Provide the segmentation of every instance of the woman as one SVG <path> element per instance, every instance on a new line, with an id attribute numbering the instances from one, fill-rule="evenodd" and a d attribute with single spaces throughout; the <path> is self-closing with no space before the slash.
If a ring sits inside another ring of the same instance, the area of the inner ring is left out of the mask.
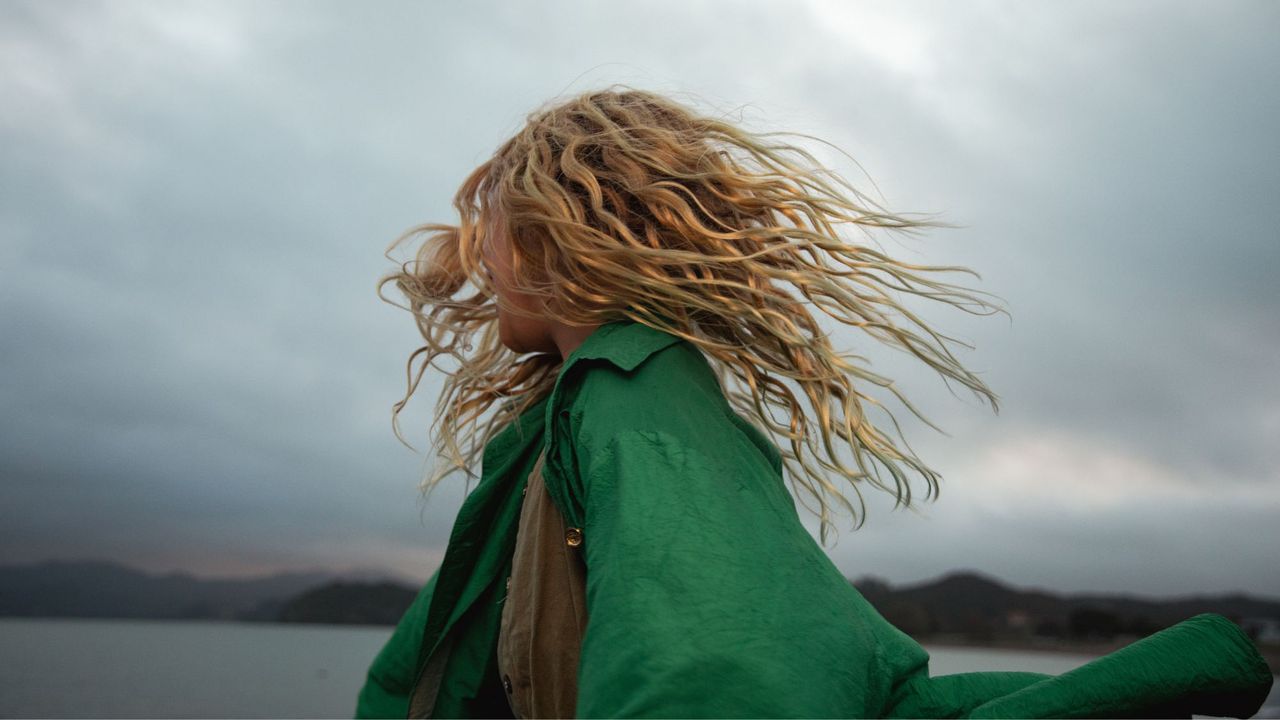
<path id="1" fill-rule="evenodd" d="M 795 499 L 819 515 L 824 542 L 836 507 L 864 518 L 861 489 L 867 483 L 910 505 L 912 474 L 924 480 L 926 498 L 936 493 L 939 476 L 868 416 L 869 384 L 886 388 L 916 412 L 889 381 L 834 349 L 805 303 L 908 353 L 996 406 L 996 394 L 952 356 L 947 340 L 895 299 L 905 292 L 980 314 L 1000 311 L 982 295 L 935 278 L 957 268 L 910 265 L 838 236 L 837 225 L 910 232 L 937 224 L 892 213 L 860 194 L 804 151 L 641 90 L 608 88 L 541 109 L 464 182 L 455 199 L 460 225 L 421 225 L 396 241 L 428 233 L 415 261 L 389 277 L 406 296 L 427 344 L 400 411 L 428 365 L 443 354 L 457 359 L 437 406 L 437 450 L 451 461 L 425 481 L 428 488 L 454 469 L 469 470 L 481 454 L 481 479 L 459 513 L 444 560 L 371 667 L 356 715 L 463 716 L 862 717 L 1252 715 L 1272 684 L 1270 671 L 1240 629 L 1219 615 L 1198 616 L 1061 676 L 1009 671 L 929 677 L 927 652 L 881 617 L 838 571 L 800 522 Z"/>

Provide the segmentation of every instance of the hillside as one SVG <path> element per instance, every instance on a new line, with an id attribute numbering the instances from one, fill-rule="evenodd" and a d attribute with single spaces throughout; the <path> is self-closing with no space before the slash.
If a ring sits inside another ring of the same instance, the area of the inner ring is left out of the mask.
<path id="1" fill-rule="evenodd" d="M 1083 640 L 1108 640 L 1118 637 L 1141 637 L 1194 615 L 1208 612 L 1219 613 L 1240 624 L 1255 637 L 1271 635 L 1280 624 L 1280 601 L 1234 594 L 1161 599 L 1091 594 L 1063 595 L 1040 590 L 1019 590 L 977 572 L 957 572 L 920 584 L 895 588 L 880 580 L 865 577 L 853 583 L 891 623 L 916 638 L 951 638 L 977 642 L 1013 638 L 1033 638 Z"/>
<path id="2" fill-rule="evenodd" d="M 0 616 L 19 617 L 48 617 L 174 619 L 276 620 L 286 602 L 302 593 L 338 579 L 336 573 L 316 572 L 285 573 L 256 578 L 204 579 L 185 573 L 151 574 L 113 562 L 93 561 L 52 561 L 35 564 L 0 566 Z"/>
<path id="3" fill-rule="evenodd" d="M 392 583 L 360 583 L 334 582 L 306 592 L 286 602 L 277 616 L 280 622 L 375 625 L 395 625 L 416 597 L 416 591 L 406 586 Z"/>

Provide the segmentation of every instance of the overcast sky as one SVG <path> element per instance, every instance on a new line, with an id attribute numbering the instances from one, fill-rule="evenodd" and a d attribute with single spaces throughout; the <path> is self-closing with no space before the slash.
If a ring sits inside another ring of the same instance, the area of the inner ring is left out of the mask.
<path id="1" fill-rule="evenodd" d="M 1002 396 L 998 416 L 888 352 L 874 358 L 949 436 L 909 423 L 911 446 L 945 477 L 939 501 L 905 513 L 877 500 L 863 529 L 843 532 L 830 554 L 845 574 L 914 583 L 954 569 L 977 569 L 1022 587 L 1162 595 L 1238 591 L 1280 596 L 1280 290 L 1280 132 L 1280 5 L 1273 2 L 865 3 L 819 2 L 523 3 L 0 2 L 0 562 L 95 558 L 217 576 L 309 568 L 374 568 L 421 580 L 438 564 L 463 492 L 460 479 L 420 503 L 417 485 L 426 463 L 392 436 L 390 407 L 405 391 L 405 362 L 420 340 L 408 314 L 377 299 L 375 281 L 393 266 L 382 254 L 398 233 L 422 221 L 450 221 L 454 188 L 543 101 L 616 82 L 689 96 L 756 129 L 812 133 L 848 151 L 866 171 L 817 143 L 806 146 L 897 211 L 937 212 L 963 227 L 885 246 L 909 261 L 968 264 L 983 275 L 971 284 L 1004 298 L 1013 320 L 938 309 L 929 318 L 977 348 L 960 356 Z M 427 379 L 403 416 L 404 433 L 423 451 L 439 381 Z M 870 352 L 866 337 L 844 329 L 835 338 L 847 350 Z"/>

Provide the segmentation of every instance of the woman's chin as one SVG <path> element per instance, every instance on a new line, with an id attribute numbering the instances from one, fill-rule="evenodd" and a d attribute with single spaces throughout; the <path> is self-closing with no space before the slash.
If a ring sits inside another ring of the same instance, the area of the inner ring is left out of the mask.
<path id="1" fill-rule="evenodd" d="M 501 315 L 499 315 L 498 322 L 498 331 L 500 343 L 505 347 L 515 352 L 520 352 L 511 346 L 513 345 L 510 335 L 510 330 L 508 325 Z"/>
<path id="2" fill-rule="evenodd" d="M 500 333 L 500 341 L 504 346 L 516 354 L 537 353 L 559 353 L 554 344 L 546 340 L 539 341 L 528 337 L 516 335 L 510 336 L 505 333 Z"/>
<path id="3" fill-rule="evenodd" d="M 515 334 L 510 324 L 500 316 L 499 319 L 499 339 L 502 345 L 513 352 L 518 354 L 528 352 L 527 343 L 522 342 Z"/>

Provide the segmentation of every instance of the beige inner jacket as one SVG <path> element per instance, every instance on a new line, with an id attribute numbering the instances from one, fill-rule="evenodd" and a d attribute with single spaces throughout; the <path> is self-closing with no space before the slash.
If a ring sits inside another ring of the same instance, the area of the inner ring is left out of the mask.
<path id="1" fill-rule="evenodd" d="M 541 473 L 546 452 L 538 458 L 529 476 L 522 505 L 511 575 L 507 580 L 507 594 L 502 615 L 497 651 L 499 670 L 511 709 L 517 718 L 569 718 L 575 715 L 577 692 L 577 673 L 581 643 L 587 620 L 585 601 L 585 565 L 581 555 L 583 537 L 580 529 L 568 527 L 548 494 Z"/>

